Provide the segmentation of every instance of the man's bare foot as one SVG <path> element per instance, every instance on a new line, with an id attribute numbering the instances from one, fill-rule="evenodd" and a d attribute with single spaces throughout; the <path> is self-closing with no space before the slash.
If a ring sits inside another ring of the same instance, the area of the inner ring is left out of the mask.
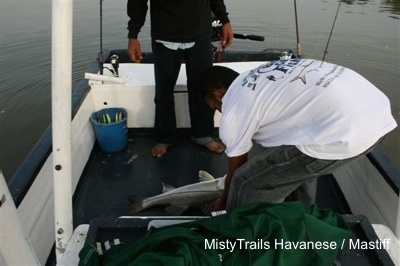
<path id="1" fill-rule="evenodd" d="M 191 139 L 193 142 L 199 145 L 204 146 L 210 151 L 213 152 L 220 154 L 220 153 L 224 152 L 225 148 L 225 146 L 220 142 L 216 140 L 211 137 L 208 137 L 196 138 L 192 136 Z"/>
<path id="2" fill-rule="evenodd" d="M 212 152 L 218 153 L 219 154 L 223 152 L 224 152 L 225 148 L 223 144 L 217 141 L 213 140 L 209 142 L 204 145 L 205 146 Z"/>
<path id="3" fill-rule="evenodd" d="M 152 156 L 157 158 L 161 158 L 167 151 L 168 147 L 167 145 L 156 143 L 158 144 L 154 145 L 151 151 Z"/>

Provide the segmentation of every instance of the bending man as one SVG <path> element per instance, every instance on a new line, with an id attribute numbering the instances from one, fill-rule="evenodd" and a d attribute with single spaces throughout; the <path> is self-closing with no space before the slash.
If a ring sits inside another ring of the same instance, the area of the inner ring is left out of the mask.
<path id="1" fill-rule="evenodd" d="M 256 201 L 281 202 L 292 192 L 299 187 L 315 183 L 316 177 L 331 173 L 339 167 L 370 151 L 389 132 L 398 126 L 391 114 L 390 103 L 387 97 L 371 83 L 355 72 L 344 67 L 311 59 L 293 59 L 268 62 L 241 74 L 223 66 L 214 66 L 204 73 L 202 84 L 203 98 L 210 107 L 222 113 L 219 130 L 220 138 L 226 146 L 226 153 L 229 159 L 224 196 L 214 202 L 214 209 L 230 209 L 236 206 Z M 253 146 L 253 141 L 261 145 L 264 149 L 248 161 L 248 153 Z M 315 190 L 311 190 L 300 199 L 307 204 L 315 203 Z"/>

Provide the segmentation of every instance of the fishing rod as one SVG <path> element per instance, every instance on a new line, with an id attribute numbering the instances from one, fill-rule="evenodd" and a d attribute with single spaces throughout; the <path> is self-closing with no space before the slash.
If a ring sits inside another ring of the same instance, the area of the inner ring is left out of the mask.
<path id="1" fill-rule="evenodd" d="M 255 35 L 247 34 L 234 33 L 233 36 L 233 37 L 237 39 L 241 39 L 246 40 L 244 39 L 255 41 L 263 41 L 265 40 L 264 36 Z M 224 51 L 225 47 L 221 46 L 221 44 L 219 44 L 219 48 L 213 47 L 213 53 L 215 54 L 214 58 L 215 62 L 222 62 L 222 55 Z M 220 33 L 218 33 L 218 34 L 214 39 L 213 37 L 212 41 L 216 41 L 220 40 Z"/>
<path id="2" fill-rule="evenodd" d="M 336 20 L 337 20 L 338 13 L 341 5 L 341 0 L 339 0 L 339 2 L 336 12 L 335 16 L 331 29 L 327 43 L 325 49 L 324 54 L 322 60 L 323 62 L 325 59 L 325 57 L 328 52 L 328 48 L 330 41 L 332 35 Z"/>
<path id="3" fill-rule="evenodd" d="M 103 0 L 100 0 L 100 51 L 98 55 L 98 62 L 100 70 L 100 75 L 103 75 L 103 68 L 104 60 L 102 40 L 103 33 L 102 32 L 103 28 L 102 30 L 102 8 L 103 10 L 102 6 Z"/>
<path id="4" fill-rule="evenodd" d="M 105 62 L 104 58 L 103 49 L 103 22 L 102 24 L 103 16 L 103 0 L 100 0 L 100 51 L 98 54 L 98 59 L 97 57 L 98 62 L 100 75 L 103 75 L 104 71 L 104 68 L 108 69 L 115 77 L 118 77 L 119 60 L 119 57 L 115 54 L 110 57 L 111 64 L 113 68 L 113 69 L 107 68 L 109 67 L 104 67 L 104 62 Z"/>
<path id="5" fill-rule="evenodd" d="M 233 36 L 234 38 L 239 39 L 246 39 L 256 41 L 264 41 L 265 39 L 265 37 L 263 36 L 247 34 L 234 33 Z"/>
<path id="6" fill-rule="evenodd" d="M 212 27 L 212 31 L 211 42 L 221 41 L 222 32 L 221 34 L 222 28 L 222 24 L 219 19 L 213 18 L 211 25 Z M 237 33 L 233 33 L 233 37 L 236 39 L 248 40 L 257 41 L 264 41 L 265 37 L 264 36 L 248 34 Z M 213 53 L 215 62 L 222 62 L 222 55 L 224 51 L 225 47 L 221 46 L 221 43 L 218 48 L 212 46 Z"/>
<path id="7" fill-rule="evenodd" d="M 298 1 L 294 0 L 294 4 L 295 18 L 296 33 L 297 41 L 297 55 L 300 59 L 301 55 L 301 47 L 299 37 L 298 23 L 297 12 L 297 2 Z"/>

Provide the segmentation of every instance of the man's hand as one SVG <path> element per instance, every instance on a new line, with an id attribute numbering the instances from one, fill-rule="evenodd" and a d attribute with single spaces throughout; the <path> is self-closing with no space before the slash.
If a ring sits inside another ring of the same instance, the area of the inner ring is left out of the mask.
<path id="1" fill-rule="evenodd" d="M 137 40 L 139 39 L 129 38 L 127 52 L 129 57 L 133 62 L 140 63 L 142 59 L 142 54 L 140 44 L 141 43 Z"/>
<path id="2" fill-rule="evenodd" d="M 229 195 L 231 180 L 233 175 L 237 169 L 245 163 L 247 162 L 248 154 L 249 153 L 246 153 L 241 155 L 233 157 L 228 157 L 228 170 L 227 174 L 225 178 L 224 191 L 222 197 L 217 199 L 212 203 L 213 211 L 224 210 L 226 209 L 226 203 Z"/>
<path id="3" fill-rule="evenodd" d="M 231 45 L 233 41 L 233 31 L 230 23 L 226 23 L 222 25 L 221 34 L 221 46 L 225 48 Z"/>
<path id="4" fill-rule="evenodd" d="M 224 198 L 219 198 L 215 200 L 212 204 L 212 211 L 214 211 L 225 210 L 226 206 L 226 199 Z"/>

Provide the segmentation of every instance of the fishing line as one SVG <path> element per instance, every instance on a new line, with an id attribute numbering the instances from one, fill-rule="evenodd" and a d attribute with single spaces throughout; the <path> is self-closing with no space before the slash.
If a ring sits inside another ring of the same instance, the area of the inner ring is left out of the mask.
<path id="1" fill-rule="evenodd" d="M 331 29 L 328 40 L 326 46 L 322 60 L 323 62 L 325 59 L 325 57 L 328 52 L 328 48 L 330 41 L 332 35 L 336 20 L 337 20 L 337 16 L 341 5 L 341 0 L 339 0 L 339 2 L 335 16 Z"/>
<path id="2" fill-rule="evenodd" d="M 318 54 L 318 49 L 320 48 L 322 40 L 323 34 L 325 32 L 325 28 L 326 30 L 328 23 L 326 18 L 324 25 L 320 27 L 320 30 L 316 36 L 318 36 L 317 42 L 316 42 L 312 52 L 311 52 L 309 57 L 312 58 L 314 58 L 314 56 L 317 52 Z"/>

